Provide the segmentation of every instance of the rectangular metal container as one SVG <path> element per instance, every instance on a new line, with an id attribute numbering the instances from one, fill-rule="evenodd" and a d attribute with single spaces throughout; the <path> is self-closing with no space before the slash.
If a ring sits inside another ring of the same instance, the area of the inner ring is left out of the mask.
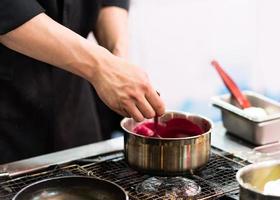
<path id="1" fill-rule="evenodd" d="M 260 107 L 264 109 L 267 113 L 267 117 L 264 119 L 256 119 L 251 117 L 238 107 L 234 99 L 229 94 L 218 96 L 212 98 L 212 104 L 221 110 L 223 124 L 227 131 L 245 140 L 257 145 L 262 145 L 275 142 L 280 141 L 280 103 L 277 102 L 264 96 L 251 91 L 243 91 L 243 93 L 249 100 L 253 107 Z"/>

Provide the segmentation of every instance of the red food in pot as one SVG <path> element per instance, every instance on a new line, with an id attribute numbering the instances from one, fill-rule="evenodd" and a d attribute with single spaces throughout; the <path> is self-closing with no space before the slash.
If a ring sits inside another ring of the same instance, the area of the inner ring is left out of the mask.
<path id="1" fill-rule="evenodd" d="M 134 132 L 138 134 L 146 136 L 150 136 L 150 137 L 154 136 L 155 132 L 150 128 L 149 127 L 150 125 L 148 124 L 154 124 L 151 122 L 145 122 L 147 123 L 143 123 L 137 126 L 133 129 L 133 133 Z"/>
<path id="2" fill-rule="evenodd" d="M 201 128 L 189 120 L 187 119 L 178 118 L 174 118 L 164 123 L 160 123 L 157 125 L 157 129 L 155 129 L 155 125 L 154 122 L 145 122 L 140 124 L 133 129 L 134 132 L 141 135 L 149 137 L 153 137 L 172 138 L 178 138 L 196 136 L 202 134 L 203 132 Z"/>
<path id="3" fill-rule="evenodd" d="M 151 137 L 160 137 L 160 133 L 165 129 L 165 125 L 160 123 L 157 124 L 157 129 L 156 131 L 154 122 L 146 122 L 142 123 L 137 126 L 133 129 L 133 133 L 134 132 L 141 135 Z"/>

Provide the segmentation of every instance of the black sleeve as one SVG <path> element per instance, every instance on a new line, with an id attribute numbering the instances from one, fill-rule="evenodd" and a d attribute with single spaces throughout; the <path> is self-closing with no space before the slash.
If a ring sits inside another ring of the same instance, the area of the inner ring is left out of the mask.
<path id="1" fill-rule="evenodd" d="M 28 21 L 35 16 L 43 12 L 44 12 L 44 10 L 36 0 L 0 0 L 0 35 L 4 34 L 10 31 L 15 29 L 21 25 Z"/>
<path id="2" fill-rule="evenodd" d="M 127 0 L 102 0 L 102 5 L 103 7 L 110 6 L 115 6 L 126 9 L 127 11 L 129 7 L 129 2 L 131 1 Z"/>

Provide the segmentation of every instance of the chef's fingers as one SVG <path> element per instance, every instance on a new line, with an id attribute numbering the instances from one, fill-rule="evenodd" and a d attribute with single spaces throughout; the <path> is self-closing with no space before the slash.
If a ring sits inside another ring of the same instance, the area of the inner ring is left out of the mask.
<path id="1" fill-rule="evenodd" d="M 135 121 L 140 122 L 144 120 L 144 117 L 139 110 L 136 105 L 132 102 L 128 104 L 127 105 L 125 109 L 125 111 L 130 115 L 128 116 L 132 117 Z"/>
<path id="2" fill-rule="evenodd" d="M 148 90 L 145 96 L 147 100 L 154 110 L 157 115 L 160 116 L 164 114 L 165 110 L 165 106 L 162 100 L 158 94 L 156 90 L 152 89 Z"/>
<path id="3" fill-rule="evenodd" d="M 130 116 L 126 110 L 124 109 L 122 109 L 122 110 L 118 112 L 118 113 L 124 117 L 130 118 Z"/>
<path id="4" fill-rule="evenodd" d="M 145 97 L 143 95 L 142 98 L 139 98 L 136 103 L 136 105 L 138 109 L 142 114 L 145 118 L 151 118 L 155 117 L 155 112 L 153 108 L 149 103 Z"/>

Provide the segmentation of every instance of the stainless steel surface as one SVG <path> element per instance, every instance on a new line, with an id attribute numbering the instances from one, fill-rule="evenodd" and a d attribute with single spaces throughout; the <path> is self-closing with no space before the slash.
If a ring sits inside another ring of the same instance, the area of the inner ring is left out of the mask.
<path id="1" fill-rule="evenodd" d="M 187 113 L 170 111 L 159 118 L 159 123 L 163 123 L 173 118 L 182 118 L 190 120 L 201 128 L 205 132 L 198 136 L 183 138 L 155 138 L 147 137 L 133 133 L 133 129 L 140 124 L 129 118 L 122 119 L 121 125 L 125 132 L 124 136 L 125 148 L 125 156 L 126 160 L 131 167 L 144 172 L 160 175 L 168 175 L 183 174 L 192 170 L 197 169 L 205 165 L 209 159 L 211 144 L 211 133 L 213 125 L 211 121 L 203 117 L 196 115 Z"/>
<path id="2" fill-rule="evenodd" d="M 42 180 L 29 185 L 21 190 L 14 196 L 13 200 L 64 200 L 124 200 L 128 200 L 128 196 L 124 190 L 119 186 L 111 181 L 107 181 L 96 178 L 91 177 L 79 176 L 66 176 L 62 177 L 56 177 Z"/>
<path id="3" fill-rule="evenodd" d="M 251 163 L 266 161 L 271 160 L 280 159 L 280 143 L 274 143 L 260 146 L 252 145 L 254 144 L 248 142 L 241 138 L 227 132 L 227 130 L 223 127 L 222 122 L 218 122 L 220 123 L 215 123 L 214 130 L 213 128 L 213 132 L 211 135 L 211 145 L 224 151 L 234 155 L 234 156 L 242 159 L 247 161 Z"/>
<path id="4" fill-rule="evenodd" d="M 211 145 L 222 150 L 242 159 L 247 160 L 252 156 L 252 152 L 255 147 L 256 146 L 252 144 L 248 142 L 247 142 L 240 138 L 228 133 L 226 129 L 223 126 L 222 122 L 218 122 L 220 123 L 215 123 L 214 127 L 213 132 L 211 135 Z"/>
<path id="5" fill-rule="evenodd" d="M 250 142 L 257 145 L 262 145 L 270 143 L 280 141 L 280 134 L 277 133 L 280 128 L 280 104 L 274 101 L 256 93 L 248 91 L 245 91 L 244 93 L 254 107 L 259 107 L 264 108 L 268 115 L 265 119 L 257 119 L 253 118 L 248 115 L 241 109 L 237 107 L 230 95 L 224 95 L 213 98 L 213 105 L 221 109 L 222 115 L 222 119 L 224 126 L 227 130 L 233 134 Z"/>
<path id="6" fill-rule="evenodd" d="M 109 140 L 79 147 L 53 153 L 32 158 L 14 162 L 0 165 L 0 176 L 15 176 L 36 170 L 46 168 L 53 165 L 57 165 L 67 163 L 79 159 L 89 157 L 121 150 L 123 149 L 123 138 L 122 137 L 118 138 Z"/>
<path id="7" fill-rule="evenodd" d="M 238 182 L 240 186 L 240 200 L 280 200 L 280 196 L 272 196 L 266 195 L 263 193 L 264 187 L 265 184 L 269 181 L 280 179 L 280 160 L 274 161 L 276 160 L 272 161 L 268 161 L 252 164 L 245 167 L 239 170 L 236 177 Z"/>

